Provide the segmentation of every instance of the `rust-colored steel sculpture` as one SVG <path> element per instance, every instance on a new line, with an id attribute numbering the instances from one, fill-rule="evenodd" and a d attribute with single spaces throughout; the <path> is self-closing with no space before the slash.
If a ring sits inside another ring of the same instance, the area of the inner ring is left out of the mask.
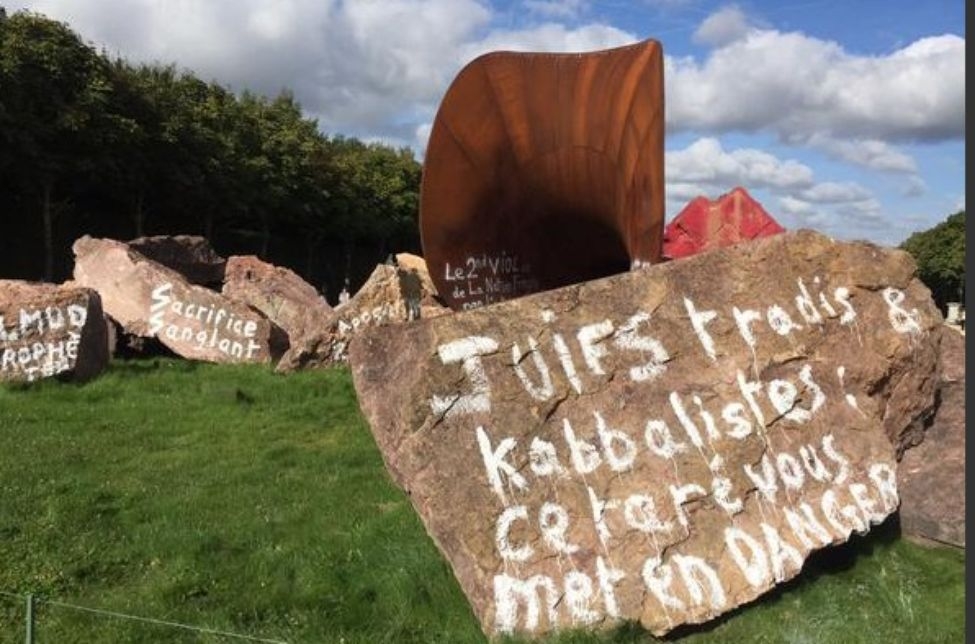
<path id="1" fill-rule="evenodd" d="M 421 190 L 420 223 L 423 251 L 431 275 L 443 299 L 457 311 L 628 270 L 633 264 L 660 262 L 664 213 L 663 158 L 664 115 L 662 49 L 658 41 L 647 40 L 630 46 L 579 54 L 492 52 L 470 62 L 455 78 L 438 108 L 426 152 Z"/>

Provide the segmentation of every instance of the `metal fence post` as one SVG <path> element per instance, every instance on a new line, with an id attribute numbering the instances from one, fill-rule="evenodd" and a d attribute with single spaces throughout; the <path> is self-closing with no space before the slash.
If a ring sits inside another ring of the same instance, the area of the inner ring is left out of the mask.
<path id="1" fill-rule="evenodd" d="M 34 644 L 34 596 L 29 593 L 26 597 L 26 644 Z"/>

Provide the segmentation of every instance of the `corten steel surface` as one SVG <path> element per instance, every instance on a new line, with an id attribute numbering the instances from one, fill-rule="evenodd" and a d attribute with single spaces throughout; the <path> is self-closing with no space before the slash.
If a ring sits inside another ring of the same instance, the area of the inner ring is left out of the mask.
<path id="1" fill-rule="evenodd" d="M 420 222 L 423 251 L 430 273 L 442 297 L 456 311 L 628 270 L 634 262 L 660 262 L 664 213 L 663 158 L 664 115 L 662 49 L 658 41 L 648 40 L 629 46 L 581 54 L 494 52 L 475 59 L 458 74 L 440 104 L 426 151 L 421 189 Z"/>

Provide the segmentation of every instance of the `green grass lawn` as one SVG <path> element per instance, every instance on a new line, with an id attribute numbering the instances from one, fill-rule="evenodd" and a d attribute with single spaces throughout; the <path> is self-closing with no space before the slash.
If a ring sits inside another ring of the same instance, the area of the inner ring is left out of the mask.
<path id="1" fill-rule="evenodd" d="M 85 385 L 44 382 L 29 386 L 0 387 L 0 593 L 34 594 L 39 598 L 288 642 L 486 642 L 447 565 L 423 530 L 405 495 L 392 485 L 357 404 L 348 370 L 337 369 L 280 376 L 263 367 L 230 367 L 162 359 L 115 363 L 108 373 Z M 893 520 L 865 537 L 812 558 L 802 576 L 763 599 L 702 628 L 683 630 L 666 638 L 680 643 L 757 642 L 964 642 L 964 554 L 955 550 L 922 548 L 900 539 Z M 41 602 L 36 610 L 36 642 L 233 642 L 228 638 L 83 612 Z M 25 609 L 23 599 L 0 594 L 0 642 L 23 642 Z M 639 626 L 627 626 L 602 636 L 568 632 L 550 642 L 654 642 Z"/>

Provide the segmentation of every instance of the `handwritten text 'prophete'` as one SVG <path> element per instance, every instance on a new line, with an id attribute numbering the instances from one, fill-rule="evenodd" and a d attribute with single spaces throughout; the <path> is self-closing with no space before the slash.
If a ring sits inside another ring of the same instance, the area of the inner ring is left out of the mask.
<path id="1" fill-rule="evenodd" d="M 77 304 L 70 304 L 64 307 L 55 306 L 33 309 L 23 309 L 19 311 L 18 322 L 8 329 L 3 316 L 0 316 L 0 346 L 3 350 L 0 359 L 0 371 L 7 373 L 21 372 L 30 382 L 39 376 L 48 377 L 70 370 L 75 363 L 82 330 L 86 324 L 88 312 L 85 307 Z M 43 341 L 39 340 L 44 333 L 64 333 L 59 338 Z"/>

